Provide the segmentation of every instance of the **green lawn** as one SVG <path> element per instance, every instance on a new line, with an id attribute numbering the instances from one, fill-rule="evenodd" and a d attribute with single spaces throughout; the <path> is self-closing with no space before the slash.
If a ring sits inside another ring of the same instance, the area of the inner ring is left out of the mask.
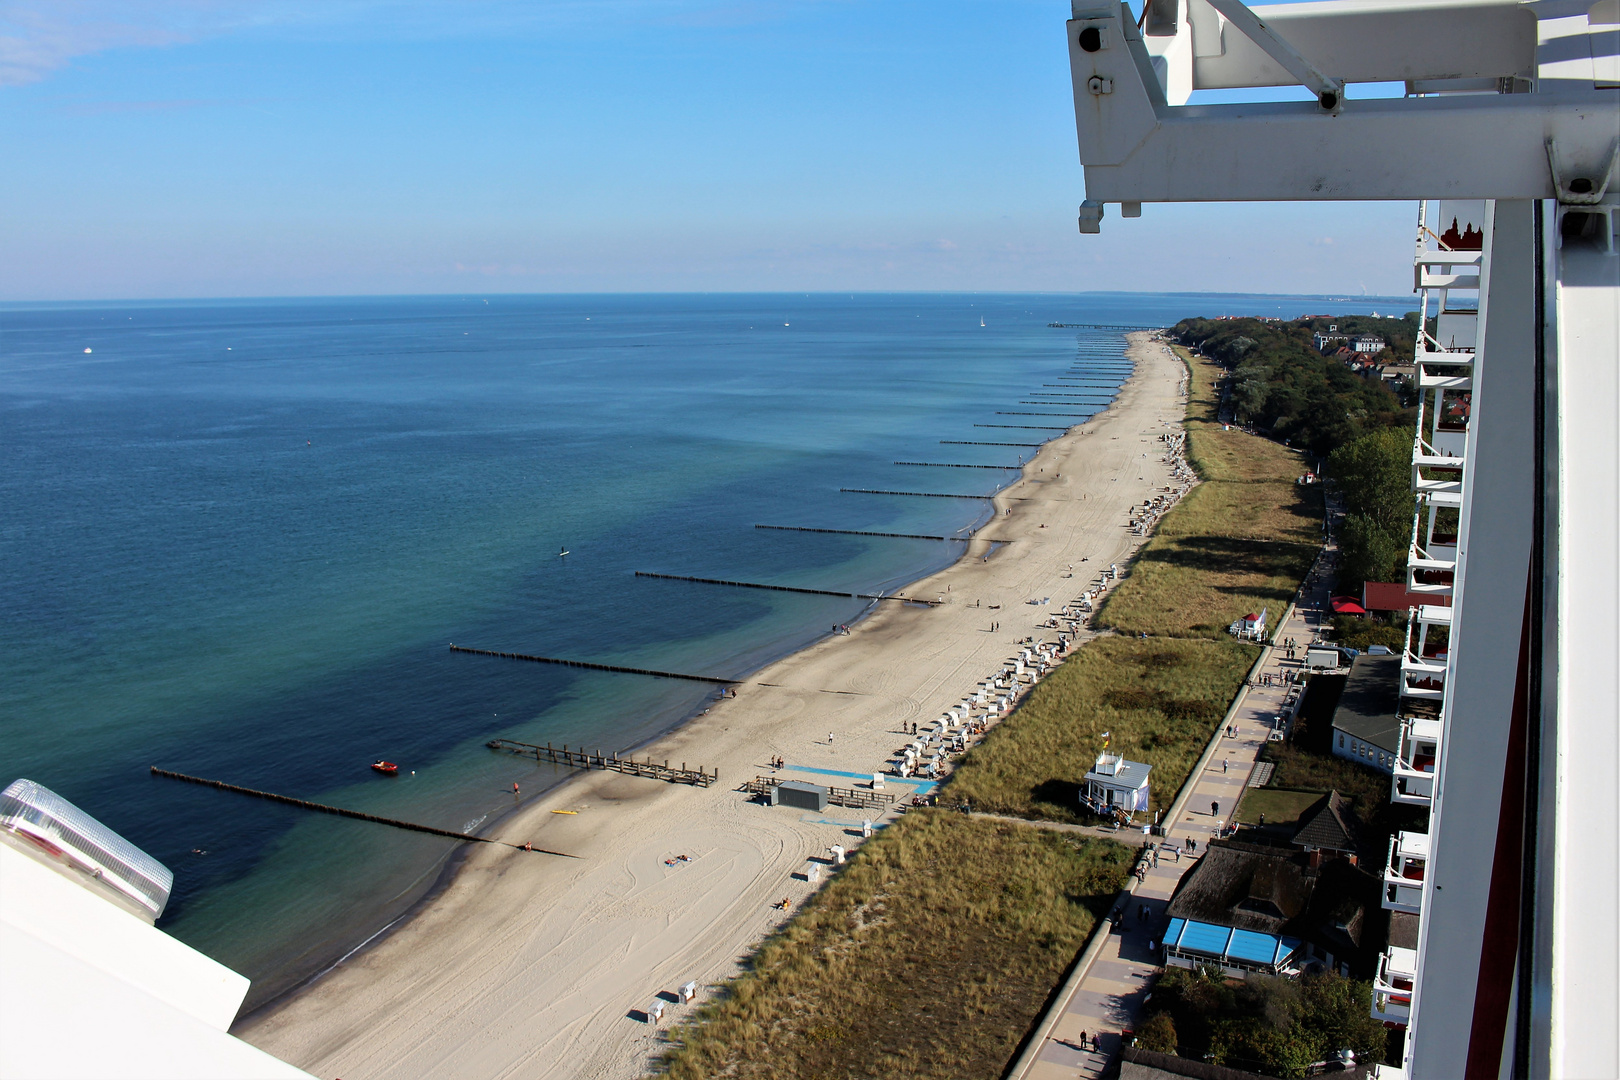
<path id="1" fill-rule="evenodd" d="M 1262 788 L 1258 789 L 1246 789 L 1235 818 L 1240 824 L 1257 825 L 1262 814 L 1267 825 L 1289 825 L 1297 822 L 1300 815 L 1304 810 L 1321 798 L 1322 793 Z"/>

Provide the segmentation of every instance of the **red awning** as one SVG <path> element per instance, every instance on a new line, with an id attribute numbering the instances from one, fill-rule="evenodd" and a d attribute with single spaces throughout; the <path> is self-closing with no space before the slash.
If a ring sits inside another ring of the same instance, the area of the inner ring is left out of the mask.
<path id="1" fill-rule="evenodd" d="M 1336 614 L 1367 614 L 1366 609 L 1351 596 L 1342 596 L 1330 599 L 1330 605 Z"/>

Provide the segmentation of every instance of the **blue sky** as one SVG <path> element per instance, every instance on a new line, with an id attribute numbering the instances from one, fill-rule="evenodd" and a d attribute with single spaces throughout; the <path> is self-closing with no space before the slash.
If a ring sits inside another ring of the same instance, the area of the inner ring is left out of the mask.
<path id="1" fill-rule="evenodd" d="M 265 3 L 230 0 L 0 2 L 0 300 L 415 293 L 790 290 L 1170 290 L 1404 294 L 1410 290 L 1409 243 L 1416 209 L 1408 203 L 1148 206 L 1138 221 L 1109 216 L 1101 236 L 1079 236 L 1074 213 L 1083 195 L 1064 42 L 1067 3 L 713 2 L 670 0 Z"/>

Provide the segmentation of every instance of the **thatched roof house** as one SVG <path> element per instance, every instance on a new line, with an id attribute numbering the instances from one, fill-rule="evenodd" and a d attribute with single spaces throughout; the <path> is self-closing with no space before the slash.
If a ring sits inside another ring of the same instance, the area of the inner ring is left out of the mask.
<path id="1" fill-rule="evenodd" d="M 1230 841 L 1211 841 L 1199 863 L 1182 877 L 1166 911 L 1172 920 L 1164 939 L 1166 964 L 1189 967 L 1213 964 L 1238 977 L 1250 970 L 1274 974 L 1298 974 L 1312 969 L 1329 968 L 1366 978 L 1374 966 L 1378 941 L 1362 942 L 1369 914 L 1379 912 L 1377 880 L 1345 859 L 1322 857 L 1321 851 L 1309 852 Z"/>

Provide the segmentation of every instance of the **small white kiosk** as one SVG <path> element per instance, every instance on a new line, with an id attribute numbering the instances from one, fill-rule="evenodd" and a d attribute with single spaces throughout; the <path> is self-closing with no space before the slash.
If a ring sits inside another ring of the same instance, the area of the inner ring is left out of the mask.
<path id="1" fill-rule="evenodd" d="M 1127 760 L 1118 755 L 1102 752 L 1097 758 L 1093 769 L 1087 773 L 1080 797 L 1082 804 L 1095 813 L 1106 816 L 1113 816 L 1117 810 L 1128 814 L 1149 809 L 1151 765 Z"/>

